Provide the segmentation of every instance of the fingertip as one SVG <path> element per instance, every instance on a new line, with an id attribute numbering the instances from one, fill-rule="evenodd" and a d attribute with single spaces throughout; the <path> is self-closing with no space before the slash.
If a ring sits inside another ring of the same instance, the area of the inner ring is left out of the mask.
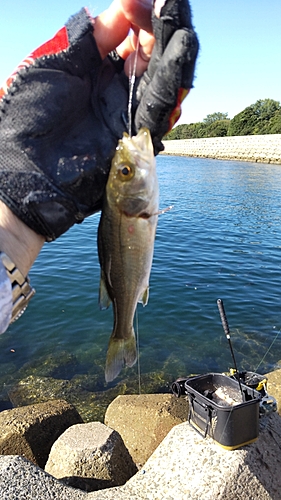
<path id="1" fill-rule="evenodd" d="M 142 75 L 146 70 L 148 65 L 149 59 L 149 58 L 143 56 L 140 50 L 136 53 L 136 51 L 132 52 L 127 58 L 124 65 L 124 70 L 127 77 L 128 77 L 132 76 L 133 70 L 135 66 L 135 76 L 138 77 Z"/>
<path id="2" fill-rule="evenodd" d="M 152 34 L 151 13 L 153 4 L 152 0 L 114 0 L 108 9 L 95 18 L 95 23 L 94 36 L 100 53 L 102 58 L 106 57 L 107 54 L 121 44 L 126 37 L 131 27 L 136 27 Z"/>
<path id="3" fill-rule="evenodd" d="M 155 12 L 156 17 L 160 18 L 161 12 L 162 7 L 165 5 L 166 1 L 167 0 L 155 0 L 154 10 Z"/>
<path id="4" fill-rule="evenodd" d="M 126 37 L 130 28 L 130 21 L 126 17 L 121 6 L 120 0 L 114 0 L 109 7 L 94 19 L 94 35 L 101 57 L 105 58 L 109 52 L 116 48 Z"/>
<path id="5" fill-rule="evenodd" d="M 122 59 L 126 60 L 135 49 L 136 48 L 132 46 L 131 38 L 129 35 L 116 49 L 116 50 L 118 54 Z"/>
<path id="6" fill-rule="evenodd" d="M 147 32 L 152 33 L 152 29 L 151 14 L 153 6 L 153 0 L 119 0 L 125 16 L 131 23 L 132 25 L 136 25 Z"/>

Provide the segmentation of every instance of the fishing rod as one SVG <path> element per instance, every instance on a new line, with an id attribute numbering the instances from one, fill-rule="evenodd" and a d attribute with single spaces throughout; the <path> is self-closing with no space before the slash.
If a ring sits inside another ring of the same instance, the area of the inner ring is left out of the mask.
<path id="1" fill-rule="evenodd" d="M 223 328 L 225 334 L 228 341 L 233 361 L 235 370 L 237 375 L 237 379 L 239 384 L 239 386 L 243 401 L 245 400 L 244 395 L 241 384 L 239 373 L 236 362 L 230 336 L 230 331 L 222 299 L 217 299 L 217 303 L 220 315 Z"/>

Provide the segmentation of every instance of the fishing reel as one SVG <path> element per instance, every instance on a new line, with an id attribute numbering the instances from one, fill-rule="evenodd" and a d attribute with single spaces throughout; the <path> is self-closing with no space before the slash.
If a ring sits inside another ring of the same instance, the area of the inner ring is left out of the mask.
<path id="1" fill-rule="evenodd" d="M 276 399 L 268 394 L 267 389 L 267 378 L 263 375 L 253 372 L 249 372 L 245 371 L 241 372 L 238 372 L 234 369 L 230 369 L 229 376 L 234 379 L 238 380 L 242 383 L 254 389 L 260 393 L 261 399 L 260 398 L 259 412 L 260 416 L 268 415 L 270 413 L 277 411 L 277 404 Z"/>

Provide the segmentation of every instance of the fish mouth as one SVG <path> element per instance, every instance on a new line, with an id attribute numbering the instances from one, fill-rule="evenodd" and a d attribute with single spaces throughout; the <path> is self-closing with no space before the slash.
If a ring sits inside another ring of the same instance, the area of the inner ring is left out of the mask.
<path id="1" fill-rule="evenodd" d="M 148 219 L 154 215 L 155 214 L 151 214 L 147 212 L 143 212 L 139 214 L 139 218 Z"/>
<path id="2" fill-rule="evenodd" d="M 149 213 L 145 211 L 138 214 L 133 213 L 129 213 L 125 211 L 121 212 L 127 217 L 131 218 L 135 218 L 135 217 L 144 219 L 148 219 L 153 216 L 157 214 L 153 213 Z"/>

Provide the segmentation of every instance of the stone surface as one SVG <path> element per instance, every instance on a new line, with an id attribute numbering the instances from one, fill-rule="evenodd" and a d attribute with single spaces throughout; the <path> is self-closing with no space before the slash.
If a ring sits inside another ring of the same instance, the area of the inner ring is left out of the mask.
<path id="1" fill-rule="evenodd" d="M 90 493 L 83 492 L 64 485 L 28 461 L 20 457 L 0 456 L 0 499 L 5 500 L 73 500 L 209 500 L 281 500 L 281 417 L 275 413 L 261 419 L 260 436 L 255 443 L 233 451 L 226 451 L 209 438 L 204 439 L 186 422 L 174 427 L 155 451 L 141 470 L 124 485 Z"/>
<path id="2" fill-rule="evenodd" d="M 194 157 L 222 159 L 229 160 L 238 160 L 256 162 L 281 164 L 281 134 L 269 134 L 267 135 L 233 136 L 225 137 L 205 138 L 199 139 L 177 140 L 163 141 L 165 148 L 164 154 L 181 155 Z"/>
<path id="3" fill-rule="evenodd" d="M 46 473 L 41 469 L 26 459 L 18 456 L 1 456 L 0 457 L 0 500 L 87 500 L 87 493 L 66 486 Z"/>
<path id="4" fill-rule="evenodd" d="M 122 487 L 110 489 L 102 492 L 89 493 L 87 500 L 207 500 L 281 500 L 281 418 L 276 412 L 261 420 L 260 436 L 255 443 L 233 451 L 225 450 L 209 438 L 204 439 L 186 422 L 174 427 L 155 451 L 141 470 Z"/>
<path id="5" fill-rule="evenodd" d="M 99 422 L 93 422 L 91 423 L 74 425 L 66 430 L 53 445 L 45 469 L 45 471 L 57 478 L 63 480 L 66 484 L 89 491 L 93 491 L 111 486 L 122 485 L 138 471 L 128 451 L 125 446 L 121 437 L 116 431 Z"/>
<path id="6" fill-rule="evenodd" d="M 273 396 L 276 400 L 277 404 L 277 410 L 280 415 L 281 415 L 281 382 L 280 384 L 281 378 L 281 369 L 278 369 L 274 371 L 267 374 L 265 375 L 268 379 L 267 390 L 269 395 Z M 280 497 L 281 499 L 281 494 Z"/>
<path id="7" fill-rule="evenodd" d="M 118 396 L 109 406 L 105 415 L 105 424 L 114 429 L 120 434 L 135 463 L 139 465 L 143 465 L 168 433 L 172 427 L 182 422 L 187 420 L 188 412 L 188 401 L 184 398 L 177 399 L 172 394 L 145 394 L 141 395 L 126 395 Z"/>
<path id="8" fill-rule="evenodd" d="M 50 402 L 43 403 L 2 411 L 0 414 L 0 455 L 20 455 L 30 460 L 35 464 L 44 467 L 48 457 L 51 447 L 58 437 L 71 425 L 82 422 L 82 418 L 74 407 L 63 400 L 54 400 Z"/>

